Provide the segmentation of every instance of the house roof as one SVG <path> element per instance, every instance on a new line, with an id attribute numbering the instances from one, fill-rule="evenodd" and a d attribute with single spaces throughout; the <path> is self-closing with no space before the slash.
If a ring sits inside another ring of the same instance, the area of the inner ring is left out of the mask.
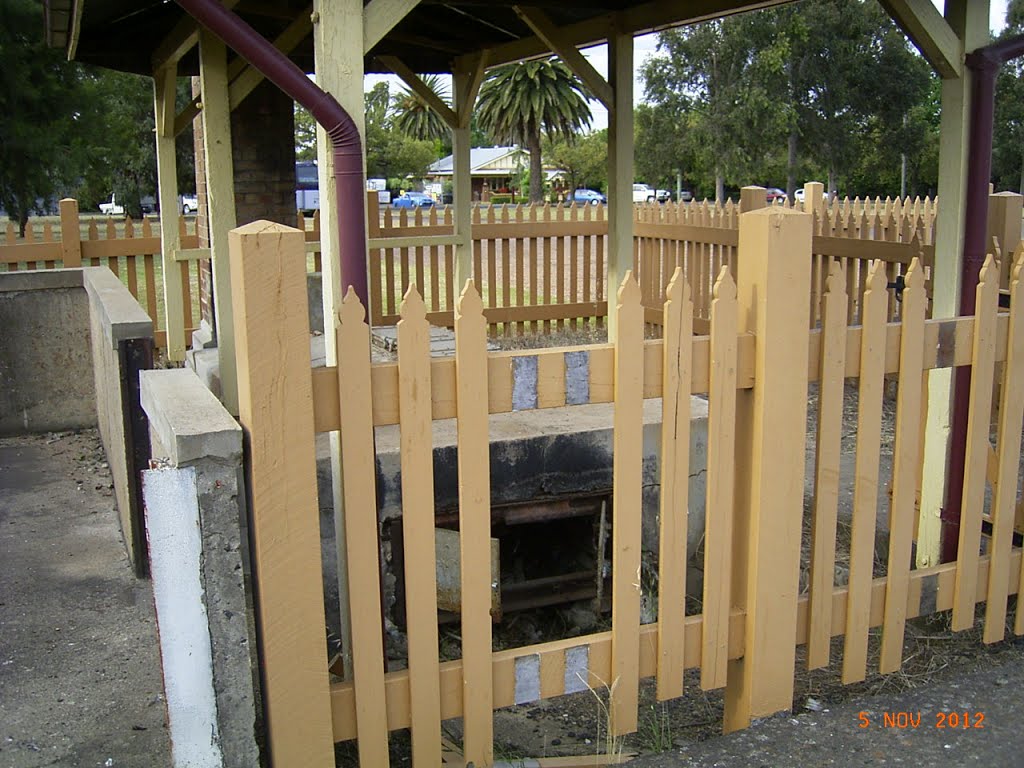
<path id="1" fill-rule="evenodd" d="M 364 67 L 368 73 L 389 71 L 377 57 L 397 56 L 416 73 L 450 73 L 454 59 L 486 50 L 491 65 L 547 54 L 549 48 L 522 18 L 516 6 L 543 12 L 567 40 L 580 47 L 605 41 L 614 27 L 637 34 L 748 10 L 781 4 L 793 0 L 528 0 L 423 0 L 365 55 Z M 193 23 L 176 3 L 155 0 L 44 0 L 49 44 L 64 48 L 72 58 L 105 67 L 142 74 L 152 74 L 154 52 L 176 31 Z M 309 15 L 309 0 L 239 0 L 233 10 L 271 41 L 295 21 Z M 313 71 L 313 45 L 311 32 L 291 53 L 291 58 L 308 73 Z M 180 61 L 179 74 L 196 74 L 199 67 L 194 49 Z"/>
<path id="2" fill-rule="evenodd" d="M 491 167 L 498 161 L 511 155 L 523 154 L 522 150 L 514 146 L 505 147 L 501 146 L 494 147 L 479 147 L 470 149 L 470 166 L 472 175 L 486 175 L 490 173 L 502 175 L 508 175 L 509 171 L 507 168 L 497 168 Z M 429 169 L 429 175 L 451 175 L 453 171 L 453 154 L 434 162 Z"/>

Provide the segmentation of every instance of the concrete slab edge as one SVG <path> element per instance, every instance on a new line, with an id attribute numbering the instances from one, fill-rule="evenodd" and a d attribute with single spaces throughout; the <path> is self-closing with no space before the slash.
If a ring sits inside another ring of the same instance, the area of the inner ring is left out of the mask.
<path id="1" fill-rule="evenodd" d="M 205 458 L 237 461 L 242 455 L 242 436 L 241 427 L 192 370 L 183 369 L 143 371 L 140 376 L 142 406 L 150 421 L 150 427 L 159 442 L 171 455 L 167 457 L 174 466 L 187 466 Z"/>
<path id="2" fill-rule="evenodd" d="M 109 269 L 102 267 L 86 267 L 81 270 L 83 276 L 82 281 L 91 300 L 100 308 L 104 332 L 112 347 L 116 348 L 119 341 L 136 338 L 152 338 L 154 334 L 152 321 L 132 294 Z"/>
<path id="3" fill-rule="evenodd" d="M 40 290 L 48 290 L 72 288 L 81 288 L 83 284 L 83 278 L 82 269 L 61 269 L 9 272 L 0 273 L 0 293 Z"/>

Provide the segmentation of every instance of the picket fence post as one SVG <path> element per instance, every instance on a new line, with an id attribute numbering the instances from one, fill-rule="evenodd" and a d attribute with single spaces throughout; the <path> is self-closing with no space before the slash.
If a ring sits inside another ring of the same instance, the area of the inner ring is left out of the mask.
<path id="1" fill-rule="evenodd" d="M 59 201 L 59 208 L 61 227 L 61 245 L 63 264 L 64 268 L 82 267 L 81 238 L 78 201 L 74 199 L 66 198 Z"/>
<path id="2" fill-rule="evenodd" d="M 806 322 L 809 314 L 812 215 L 775 206 L 741 214 L 739 236 L 738 331 L 757 334 L 754 386 L 738 392 L 736 411 L 736 494 L 733 536 L 733 605 L 746 609 L 744 657 L 728 663 L 724 728 L 727 732 L 745 728 L 751 719 L 791 708 L 793 691 L 804 479 L 809 335 Z"/>
<path id="3" fill-rule="evenodd" d="M 251 543 L 254 577 L 259 586 L 257 593 L 258 632 L 263 702 L 271 761 L 274 766 L 333 766 L 333 735 L 324 631 L 325 621 L 318 510 L 303 232 L 283 225 L 258 221 L 230 231 L 229 242 L 238 381 L 239 421 L 245 433 Z"/>

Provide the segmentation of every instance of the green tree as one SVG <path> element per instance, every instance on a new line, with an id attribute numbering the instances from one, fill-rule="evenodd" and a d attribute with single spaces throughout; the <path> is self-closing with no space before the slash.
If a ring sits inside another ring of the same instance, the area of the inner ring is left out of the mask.
<path id="1" fill-rule="evenodd" d="M 635 168 L 636 178 L 659 188 L 675 188 L 678 182 L 683 180 L 687 189 L 697 187 L 694 170 L 697 166 L 696 157 L 697 147 L 687 124 L 688 114 L 678 112 L 667 105 L 642 103 L 636 106 L 634 114 L 635 146 Z M 704 194 L 714 194 L 714 189 L 707 189 Z"/>
<path id="2" fill-rule="evenodd" d="M 310 112 L 299 104 L 295 102 L 294 111 L 295 153 L 297 161 L 312 161 L 317 159 L 317 125 Z"/>
<path id="3" fill-rule="evenodd" d="M 411 139 L 443 142 L 450 132 L 449 127 L 433 108 L 420 96 L 411 90 L 404 89 L 394 98 L 393 109 L 393 126 L 400 132 Z M 449 103 L 449 96 L 439 77 L 435 75 L 423 77 L 423 83 L 444 102 Z"/>
<path id="4" fill-rule="evenodd" d="M 607 189 L 607 129 L 585 135 L 573 142 L 560 138 L 545 140 L 543 151 L 550 165 L 564 173 L 570 190 L 580 188 Z"/>
<path id="5" fill-rule="evenodd" d="M 592 121 L 587 100 L 590 94 L 576 80 L 567 66 L 556 58 L 503 65 L 492 70 L 481 87 L 477 107 L 480 124 L 498 140 L 526 146 L 530 159 L 530 200 L 539 203 L 543 196 L 543 168 L 541 138 L 543 134 L 552 139 L 560 137 L 570 141 Z"/>
<path id="6" fill-rule="evenodd" d="M 437 157 L 436 142 L 411 139 L 394 127 L 391 96 L 387 82 L 380 82 L 364 94 L 365 124 L 365 149 L 367 157 L 367 176 L 375 177 L 404 179 L 408 177 L 419 179 L 425 176 L 430 165 Z M 309 112 L 296 104 L 295 111 L 295 143 L 297 160 L 315 160 L 317 153 L 316 144 L 317 126 Z"/>
<path id="7" fill-rule="evenodd" d="M 1016 189 L 1024 195 L 1024 60 L 1018 59 L 1005 64 L 997 77 L 996 90 L 996 107 L 994 129 L 992 167 L 993 179 L 1000 189 Z M 1024 33 L 1024 0 L 1010 0 L 1006 19 L 1007 25 L 999 39 L 1004 39 Z"/>
<path id="8" fill-rule="evenodd" d="M 86 103 L 77 68 L 67 64 L 59 51 L 45 47 L 42 34 L 42 5 L 32 0 L 4 0 L 0 5 L 0 70 L 3 84 L 0 88 L 0 205 L 18 224 L 23 237 L 29 213 L 49 206 L 56 195 L 62 193 L 73 183 L 83 167 L 84 160 L 76 134 Z"/>
<path id="9" fill-rule="evenodd" d="M 391 97 L 386 81 L 375 85 L 364 97 L 366 129 L 367 176 L 403 180 L 407 178 L 421 179 L 425 176 L 430 165 L 437 157 L 436 145 L 430 141 L 411 139 L 394 128 Z"/>
<path id="10" fill-rule="evenodd" d="M 781 97 L 786 87 L 785 66 L 788 54 L 788 40 L 775 38 L 765 15 L 752 13 L 706 22 L 659 34 L 658 54 L 648 59 L 643 69 L 647 100 L 661 109 L 653 115 L 663 126 L 673 124 L 685 131 L 686 146 L 673 148 L 673 155 L 691 155 L 697 168 L 713 176 L 716 199 L 723 199 L 725 183 L 745 184 L 765 162 L 766 155 L 778 147 L 778 136 L 783 134 L 789 121 L 786 100 Z"/>

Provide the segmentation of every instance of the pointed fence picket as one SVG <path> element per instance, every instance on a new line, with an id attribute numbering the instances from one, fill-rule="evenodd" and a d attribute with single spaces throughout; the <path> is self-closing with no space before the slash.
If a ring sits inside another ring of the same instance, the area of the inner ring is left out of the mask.
<path id="1" fill-rule="evenodd" d="M 982 268 L 976 292 L 976 317 L 971 365 L 970 392 L 970 406 L 967 429 L 966 452 L 963 469 L 964 479 L 953 612 L 953 629 L 959 631 L 973 626 L 977 591 L 981 522 L 984 500 L 991 419 L 993 383 L 996 355 L 996 315 L 998 304 L 999 275 L 991 254 Z"/>
<path id="2" fill-rule="evenodd" d="M 863 680 L 866 675 L 871 606 L 871 587 L 874 563 L 883 397 L 885 368 L 887 298 L 884 264 L 876 260 L 871 266 L 863 299 L 863 326 L 861 335 L 856 457 L 853 508 L 851 528 L 849 579 L 842 680 L 845 685 Z"/>
<path id="3" fill-rule="evenodd" d="M 903 301 L 895 440 L 891 503 L 889 513 L 889 553 L 887 571 L 885 613 L 881 649 L 880 672 L 885 673 L 899 670 L 902 661 L 913 532 L 916 513 L 915 502 L 922 449 L 921 442 L 922 408 L 924 385 L 924 329 L 927 306 L 923 270 L 916 259 L 910 266 Z"/>
<path id="4" fill-rule="evenodd" d="M 411 543 L 404 551 L 404 560 L 412 745 L 412 755 L 415 765 L 429 765 L 437 762 L 441 749 L 437 613 L 436 562 L 435 547 L 425 546 L 435 537 L 432 434 L 432 421 L 429 397 L 431 386 L 429 325 L 426 319 L 426 307 L 414 284 L 408 290 L 401 306 L 402 319 L 397 325 L 400 411 L 402 422 L 401 445 L 403 516 L 403 541 Z"/>
<path id="5" fill-rule="evenodd" d="M 835 579 L 836 540 L 839 494 L 842 426 L 846 361 L 846 310 L 847 304 L 845 271 L 838 262 L 832 261 L 822 308 L 817 426 L 811 529 L 809 623 L 807 669 L 816 669 L 829 665 L 832 628 L 833 593 Z"/>
<path id="6" fill-rule="evenodd" d="M 737 314 L 736 287 L 728 267 L 723 265 L 714 289 L 714 298 L 711 305 L 711 346 L 704 556 L 703 624 L 701 686 L 705 691 L 725 686 L 728 660 L 728 620 L 732 596 L 731 583 L 733 535 L 733 518 L 735 499 L 735 441 L 737 366 Z"/>
<path id="7" fill-rule="evenodd" d="M 693 308 L 688 285 L 678 265 L 668 286 L 664 309 L 665 327 L 663 362 L 660 497 L 658 624 L 657 696 L 660 701 L 682 696 L 685 658 L 686 579 L 690 451 L 690 396 Z"/>
<path id="8" fill-rule="evenodd" d="M 1008 588 L 1008 581 L 1013 578 L 1010 564 L 1017 498 L 1018 469 L 1020 462 L 1020 436 L 1024 430 L 1024 387 L 1020 384 L 1024 379 L 1024 260 L 1024 247 L 1018 247 L 1016 262 L 1012 270 L 1009 290 L 1010 316 L 1002 383 L 997 438 L 998 470 L 992 505 L 993 526 L 991 547 L 992 563 L 987 591 L 984 639 L 986 643 L 998 642 L 1004 638 Z M 1024 611 L 1018 610 L 1015 629 L 1016 634 L 1024 634 Z"/>

